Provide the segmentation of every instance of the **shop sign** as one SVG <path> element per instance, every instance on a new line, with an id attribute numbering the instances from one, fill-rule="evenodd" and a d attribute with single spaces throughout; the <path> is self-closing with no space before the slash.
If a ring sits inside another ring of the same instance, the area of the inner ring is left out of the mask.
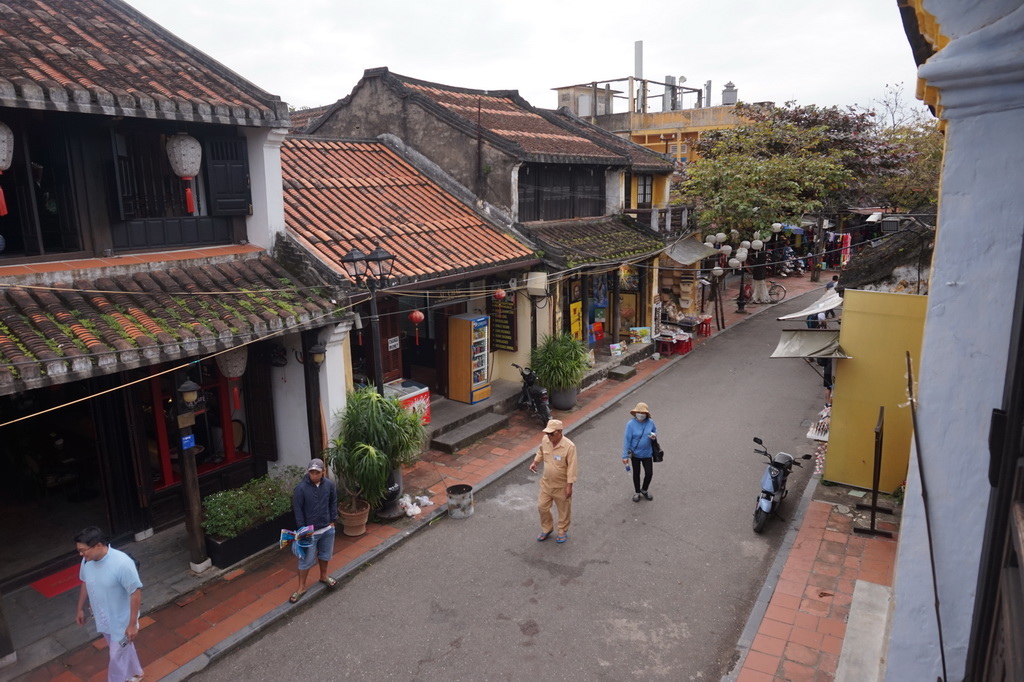
<path id="1" fill-rule="evenodd" d="M 488 298 L 488 314 L 491 319 L 491 328 L 490 347 L 491 351 L 501 350 L 515 352 L 517 348 L 517 322 L 515 294 L 510 291 L 504 300 L 497 300 L 492 296 Z"/>
<path id="2" fill-rule="evenodd" d="M 195 447 L 196 443 L 194 434 L 190 434 L 181 437 L 182 450 L 186 450 Z"/>
<path id="3" fill-rule="evenodd" d="M 400 346 L 400 337 L 396 336 L 388 339 L 388 352 L 399 350 Z"/>

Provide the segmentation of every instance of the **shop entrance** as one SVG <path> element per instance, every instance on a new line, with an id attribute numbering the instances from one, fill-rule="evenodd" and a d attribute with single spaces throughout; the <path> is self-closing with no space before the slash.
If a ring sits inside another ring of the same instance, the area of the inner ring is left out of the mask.
<path id="1" fill-rule="evenodd" d="M 0 459 L 3 475 L 0 479 L 0 542 L 5 549 L 0 555 L 0 585 L 9 584 L 33 568 L 68 554 L 73 547 L 73 535 L 85 526 L 97 525 L 105 529 L 111 528 L 103 478 L 104 464 L 100 458 L 93 412 L 93 401 L 85 401 L 33 417 L 29 416 L 83 397 L 88 390 L 86 381 L 0 397 L 0 421 L 6 422 L 23 417 L 29 417 L 0 429 Z"/>

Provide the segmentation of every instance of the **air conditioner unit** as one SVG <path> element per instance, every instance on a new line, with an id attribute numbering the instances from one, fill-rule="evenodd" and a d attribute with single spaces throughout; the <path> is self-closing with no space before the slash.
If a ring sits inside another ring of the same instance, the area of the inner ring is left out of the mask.
<path id="1" fill-rule="evenodd" d="M 547 296 L 548 292 L 548 276 L 546 272 L 534 271 L 527 273 L 526 290 L 529 296 Z"/>
<path id="2" fill-rule="evenodd" d="M 893 233 L 899 231 L 900 222 L 900 218 L 883 218 L 880 224 L 882 233 Z"/>

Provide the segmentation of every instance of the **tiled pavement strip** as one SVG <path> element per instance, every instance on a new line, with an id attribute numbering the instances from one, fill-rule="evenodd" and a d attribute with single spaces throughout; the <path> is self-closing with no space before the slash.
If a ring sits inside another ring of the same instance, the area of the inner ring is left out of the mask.
<path id="1" fill-rule="evenodd" d="M 891 584 L 896 541 L 852 535 L 852 519 L 834 511 L 831 504 L 811 502 L 795 540 L 789 539 L 780 552 L 778 564 L 785 563 L 766 584 L 762 619 L 757 606 L 746 629 L 752 642 L 739 642 L 743 654 L 737 682 L 780 680 L 832 680 L 840 652 L 855 579 Z M 324 587 L 314 582 L 306 598 L 294 606 L 287 601 L 296 584 L 294 559 L 290 552 L 272 550 L 204 585 L 198 590 L 144 615 L 137 646 L 148 680 L 183 680 L 292 610 L 313 602 Z M 435 504 L 416 517 L 385 525 L 370 523 L 364 536 L 355 539 L 338 534 L 329 573 L 339 579 L 354 572 L 444 512 L 446 486 L 463 482 L 479 490 L 525 460 L 537 445 L 537 425 L 517 412 L 505 428 L 452 455 L 432 450 L 403 474 L 408 492 L 428 495 Z M 578 408 L 560 416 L 569 430 L 600 414 L 607 407 L 687 356 L 640 362 L 635 376 L 623 382 L 606 380 L 580 393 Z M 24 680 L 105 681 L 108 657 L 102 638 L 57 658 L 18 679 Z M 790 298 L 822 286 L 804 279 L 785 281 Z M 745 319 L 727 304 L 726 329 Z M 771 308 L 751 305 L 754 314 Z M 696 337 L 695 349 L 708 339 Z"/>

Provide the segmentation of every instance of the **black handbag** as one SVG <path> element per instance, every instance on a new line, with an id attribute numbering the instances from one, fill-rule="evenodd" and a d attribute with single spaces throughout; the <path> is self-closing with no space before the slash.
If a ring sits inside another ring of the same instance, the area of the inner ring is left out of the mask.
<path id="1" fill-rule="evenodd" d="M 652 450 L 652 454 L 653 462 L 662 462 L 664 458 L 664 453 L 661 446 L 657 439 L 651 441 Z"/>

